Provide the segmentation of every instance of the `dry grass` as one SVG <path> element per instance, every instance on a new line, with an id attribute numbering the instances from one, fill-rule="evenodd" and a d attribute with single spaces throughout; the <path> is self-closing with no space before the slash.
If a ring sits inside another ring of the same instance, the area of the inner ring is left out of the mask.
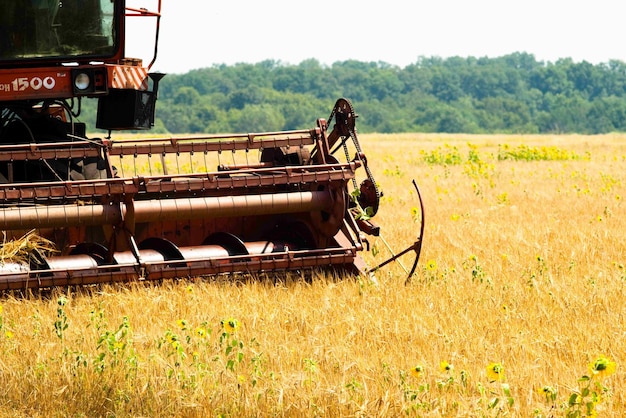
<path id="1" fill-rule="evenodd" d="M 19 238 L 15 239 L 8 239 L 4 235 L 0 250 L 0 264 L 11 263 L 19 263 L 28 265 L 34 251 L 45 256 L 55 253 L 56 249 L 52 242 L 38 235 L 35 230 L 31 230 Z"/>
<path id="2" fill-rule="evenodd" d="M 1 300 L 0 367 L 0 416 L 294 416 L 563 416 L 578 408 L 567 405 L 571 395 L 589 383 L 578 379 L 590 373 L 587 365 L 602 355 L 617 363 L 617 372 L 596 385 L 599 375 L 593 377 L 586 401 L 607 389 L 593 404 L 602 416 L 626 416 L 624 295 L 626 282 L 625 258 L 626 136 L 452 136 L 414 135 L 369 135 L 362 138 L 371 165 L 385 194 L 378 220 L 388 241 L 397 249 L 413 241 L 418 227 L 411 215 L 418 202 L 409 181 L 415 177 L 425 200 L 427 225 L 421 265 L 411 283 L 405 286 L 402 269 L 395 265 L 378 273 L 378 286 L 364 279 L 337 280 L 317 274 L 310 283 L 295 277 L 249 281 L 189 281 L 77 290 L 57 289 L 50 294 L 21 297 L 7 295 Z M 497 160 L 499 143 L 521 152 L 524 143 L 537 155 L 544 146 L 544 160 Z M 444 153 L 461 155 L 458 164 L 441 165 L 424 159 Z M 486 368 L 495 362 L 504 368 L 500 381 L 491 382 Z M 238 327 L 227 335 L 220 322 L 236 319 Z M 452 370 L 441 370 L 441 361 L 453 365 Z M 382 242 L 370 241 L 382 250 Z M 539 393 L 547 385 L 548 396 Z M 422 373 L 411 372 L 420 365 Z"/>

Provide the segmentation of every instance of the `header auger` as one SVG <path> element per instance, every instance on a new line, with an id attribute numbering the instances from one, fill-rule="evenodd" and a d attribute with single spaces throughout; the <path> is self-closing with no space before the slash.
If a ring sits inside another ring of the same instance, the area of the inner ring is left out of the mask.
<path id="1" fill-rule="evenodd" d="M 150 72 L 139 60 L 124 57 L 124 21 L 129 16 L 156 17 L 157 37 L 161 2 L 156 12 L 126 8 L 123 0 L 45 2 L 42 6 L 23 7 L 23 1 L 7 0 L 0 15 L 0 149 L 0 228 L 4 233 L 4 246 L 34 237 L 55 247 L 26 245 L 22 256 L 0 258 L 0 290 L 228 274 L 333 268 L 353 273 L 371 273 L 358 254 L 368 247 L 366 234 L 379 235 L 379 228 L 369 220 L 379 210 L 380 194 L 356 135 L 356 113 L 347 99 L 338 99 L 328 119 L 318 119 L 314 128 L 293 131 L 145 139 L 111 140 L 111 131 L 145 129 L 152 127 L 159 80 L 164 75 Z M 82 96 L 99 98 L 97 127 L 109 131 L 108 138 L 88 138 L 85 125 L 77 121 Z M 421 246 L 423 226 L 416 242 L 380 266 L 410 251 L 415 251 L 414 271 Z M 341 149 L 342 163 L 334 156 Z"/>

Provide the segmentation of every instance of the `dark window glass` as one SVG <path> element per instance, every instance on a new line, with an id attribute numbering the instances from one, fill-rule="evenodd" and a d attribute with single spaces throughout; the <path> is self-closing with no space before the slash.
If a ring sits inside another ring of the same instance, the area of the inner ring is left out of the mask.
<path id="1" fill-rule="evenodd" d="M 34 58 L 58 58 L 62 60 L 78 60 L 82 58 L 94 58 L 111 56 L 115 54 L 117 24 L 114 13 L 115 7 L 113 0 L 0 0 L 0 60 L 10 60 Z"/>

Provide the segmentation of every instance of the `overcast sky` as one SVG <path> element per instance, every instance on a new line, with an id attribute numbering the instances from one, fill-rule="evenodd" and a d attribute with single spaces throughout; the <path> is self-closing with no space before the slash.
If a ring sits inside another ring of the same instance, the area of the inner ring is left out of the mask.
<path id="1" fill-rule="evenodd" d="M 415 62 L 419 56 L 438 56 L 444 58 L 452 56 L 496 57 L 515 52 L 529 52 L 539 60 L 553 62 L 561 58 L 570 58 L 578 62 L 584 60 L 595 64 L 615 59 L 626 61 L 626 0 L 569 1 L 561 0 L 343 0 L 290 1 L 272 0 L 162 0 L 162 16 L 158 58 L 152 69 L 169 73 L 179 73 L 216 64 L 254 63 L 269 59 L 297 65 L 305 59 L 314 58 L 324 64 L 351 59 L 362 61 L 382 61 L 402 67 Z M 127 56 L 140 56 L 149 62 L 151 57 L 153 19 L 133 18 L 129 23 Z M 159 0 L 128 0 L 129 4 L 154 9 Z"/>

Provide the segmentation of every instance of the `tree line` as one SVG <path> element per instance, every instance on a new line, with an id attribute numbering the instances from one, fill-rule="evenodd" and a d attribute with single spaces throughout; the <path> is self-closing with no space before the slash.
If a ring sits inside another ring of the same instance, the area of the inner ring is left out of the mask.
<path id="1" fill-rule="evenodd" d="M 350 99 L 359 115 L 358 132 L 543 133 L 575 133 L 594 134 L 626 130 L 626 63 L 615 60 L 599 64 L 562 59 L 555 62 L 544 62 L 527 53 L 514 53 L 497 58 L 421 57 L 415 63 L 402 68 L 382 62 L 341 61 L 326 67 L 313 58 L 291 66 L 272 60 L 251 64 L 220 65 L 194 70 L 184 74 L 167 75 L 160 84 L 155 131 L 165 133 L 211 133 L 277 131 L 312 127 L 318 117 L 327 118 L 336 99 L 342 96 Z"/>

